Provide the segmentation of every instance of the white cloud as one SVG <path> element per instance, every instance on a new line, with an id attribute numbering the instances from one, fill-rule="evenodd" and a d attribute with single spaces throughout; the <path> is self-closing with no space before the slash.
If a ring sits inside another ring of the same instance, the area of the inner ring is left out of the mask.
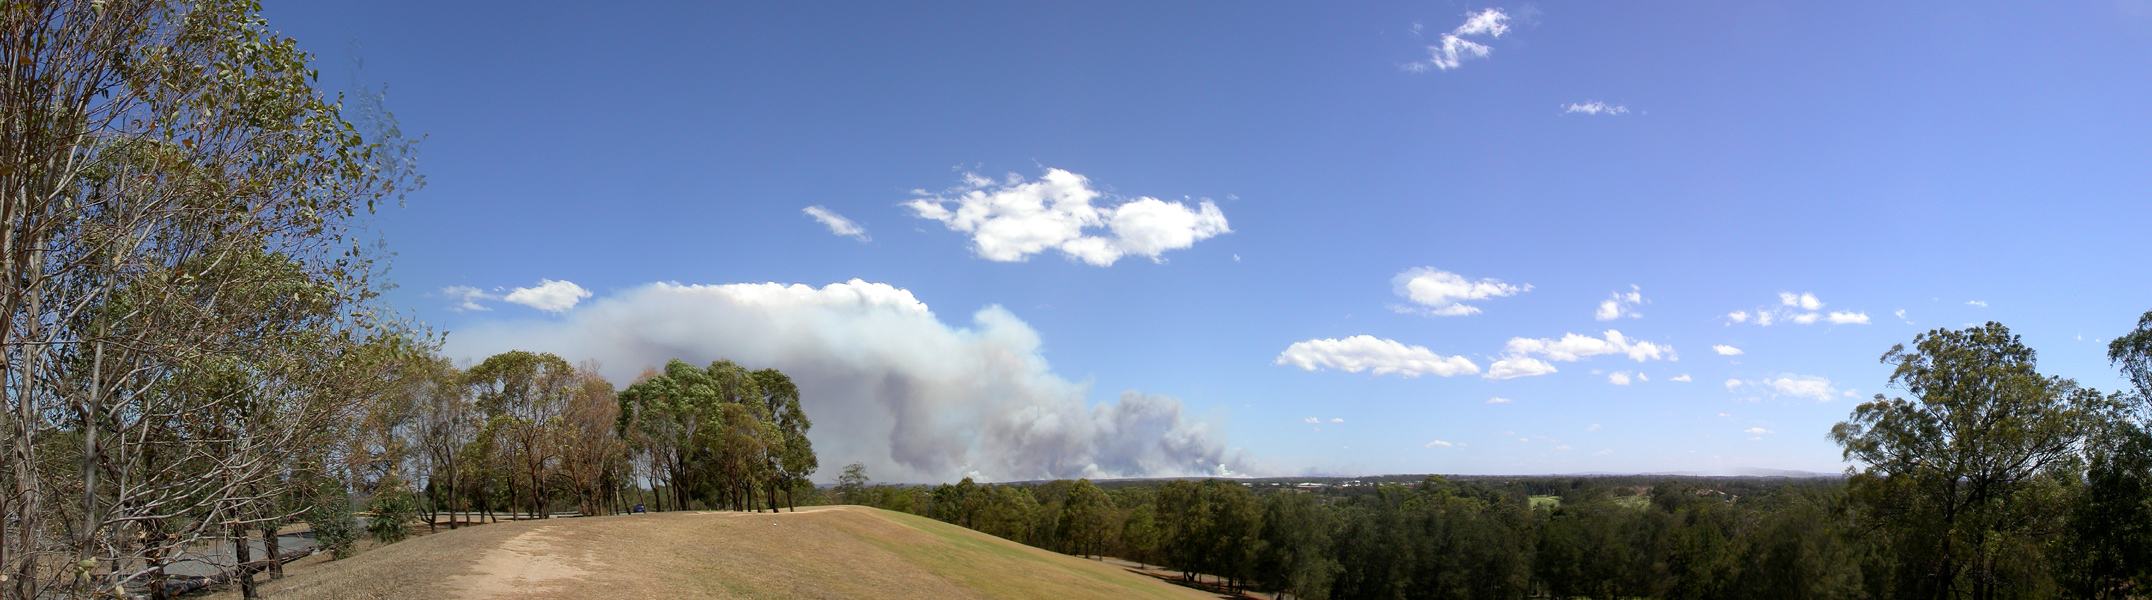
<path id="1" fill-rule="evenodd" d="M 851 237 L 861 241 L 871 241 L 865 229 L 853 221 L 839 214 L 818 205 L 805 207 L 802 212 L 828 228 L 832 234 L 845 237 Z"/>
<path id="2" fill-rule="evenodd" d="M 1592 423 L 1586 427 L 1586 431 L 1591 432 L 1596 432 L 1602 430 L 1602 425 L 1598 423 Z"/>
<path id="3" fill-rule="evenodd" d="M 1479 373 L 1478 365 L 1461 356 L 1442 356 L 1422 346 L 1409 345 L 1368 335 L 1356 335 L 1342 339 L 1314 339 L 1293 343 L 1274 359 L 1274 364 L 1294 366 L 1304 370 L 1333 369 L 1353 373 L 1367 371 L 1377 375 L 1399 375 L 1410 378 L 1429 374 L 1444 377 Z"/>
<path id="4" fill-rule="evenodd" d="M 470 286 L 450 286 L 441 289 L 441 294 L 455 300 L 456 304 L 450 309 L 458 312 L 487 311 L 492 310 L 480 302 L 499 298 L 478 288 Z"/>
<path id="5" fill-rule="evenodd" d="M 1484 403 L 1492 405 L 1507 404 L 1514 402 L 1512 401 L 1514 400 L 1504 397 L 1495 396 L 1497 397 L 1491 397 Z"/>
<path id="6" fill-rule="evenodd" d="M 1529 338 L 1513 338 L 1506 343 L 1505 351 L 1508 356 L 1540 356 L 1557 362 L 1574 362 L 1588 357 L 1612 354 L 1622 354 L 1637 362 L 1656 360 L 1676 360 L 1677 356 L 1670 346 L 1647 341 L 1633 341 L 1617 330 L 1604 331 L 1601 338 L 1568 333 L 1559 339 Z"/>
<path id="7" fill-rule="evenodd" d="M 1737 356 L 1745 353 L 1740 348 L 1724 344 L 1717 344 L 1712 346 L 1713 351 L 1722 356 Z"/>
<path id="8" fill-rule="evenodd" d="M 1449 33 L 1443 34 L 1439 44 L 1428 47 L 1429 57 L 1427 61 L 1414 64 L 1407 69 L 1417 72 L 1424 71 L 1429 66 L 1442 70 L 1449 70 L 1461 67 L 1465 59 L 1484 58 L 1491 54 L 1491 48 L 1482 43 L 1466 39 L 1466 37 L 1500 38 L 1508 32 L 1508 15 L 1500 9 L 1490 8 L 1474 13 L 1468 14 L 1465 22 Z"/>
<path id="9" fill-rule="evenodd" d="M 1770 430 L 1762 427 L 1750 427 L 1742 431 L 1752 436 L 1760 436 L 1772 433 Z"/>
<path id="10" fill-rule="evenodd" d="M 1594 100 L 1589 102 L 1579 103 L 1571 103 L 1563 105 L 1564 114 L 1583 114 L 1595 116 L 1617 116 L 1626 114 L 1630 110 L 1624 105 L 1611 105 L 1601 101 Z"/>
<path id="11" fill-rule="evenodd" d="M 1595 314 L 1595 319 L 1601 321 L 1615 320 L 1624 317 L 1635 319 L 1643 317 L 1635 309 L 1646 301 L 1641 294 L 1639 285 L 1631 284 L 1631 289 L 1627 292 L 1616 291 L 1611 293 L 1609 298 L 1601 302 Z"/>
<path id="12" fill-rule="evenodd" d="M 1572 446 L 1565 444 L 1558 444 L 1552 448 L 1553 451 L 1558 452 L 1566 452 L 1572 450 Z"/>
<path id="13" fill-rule="evenodd" d="M 815 423 L 810 435 L 825 465 L 861 462 L 883 479 L 898 481 L 949 481 L 973 470 L 1001 481 L 1081 477 L 1191 475 L 1262 471 L 1222 443 L 1209 424 L 1185 417 L 1179 400 L 1131 391 L 1114 400 L 1092 404 L 1088 385 L 1058 375 L 1044 357 L 1040 335 L 1011 312 L 993 305 L 973 313 L 967 324 L 946 324 L 907 289 L 856 280 L 819 287 L 771 283 L 710 285 L 650 284 L 595 299 L 556 321 L 505 319 L 466 325 L 448 336 L 444 352 L 453 359 L 474 360 L 511 348 L 556 353 L 571 361 L 597 360 L 607 378 L 624 385 L 640 371 L 676 358 L 696 365 L 728 358 L 750 368 L 778 368 L 793 378 Z"/>
<path id="14" fill-rule="evenodd" d="M 1820 402 L 1828 401 L 1841 395 L 1842 391 L 1836 388 L 1829 379 L 1816 376 L 1787 374 L 1774 377 L 1750 381 L 1735 379 L 1728 379 L 1725 384 L 1727 390 L 1731 391 L 1745 387 L 1756 388 L 1772 395 L 1808 399 Z"/>
<path id="15" fill-rule="evenodd" d="M 1032 182 L 1013 174 L 1000 183 L 966 172 L 963 184 L 944 195 L 923 196 L 905 203 L 917 217 L 937 221 L 949 229 L 971 235 L 976 254 L 990 261 L 1018 262 L 1052 249 L 1093 266 L 1109 266 L 1126 256 L 1138 256 L 1161 262 L 1164 252 L 1192 247 L 1198 241 L 1232 232 L 1224 215 L 1212 201 L 1202 200 L 1195 206 L 1143 196 L 1112 206 L 1093 206 L 1102 195 L 1086 177 L 1061 169 L 1048 169 L 1045 175 Z"/>
<path id="16" fill-rule="evenodd" d="M 1901 320 L 1906 324 L 1911 325 L 1915 323 L 1907 318 L 1907 311 L 1900 307 L 1893 312 L 1894 316 Z"/>
<path id="17" fill-rule="evenodd" d="M 1516 356 L 1502 357 L 1491 364 L 1484 378 L 1499 380 L 1547 375 L 1557 372 L 1556 368 L 1548 362 L 1528 357 Z"/>
<path id="18" fill-rule="evenodd" d="M 1461 275 L 1429 267 L 1419 267 L 1402 272 L 1392 278 L 1393 291 L 1419 307 L 1402 309 L 1406 312 L 1421 312 L 1436 316 L 1462 316 L 1480 313 L 1481 308 L 1464 303 L 1511 296 L 1532 290 L 1531 284 L 1514 285 L 1496 279 L 1486 278 L 1471 280 Z"/>
<path id="19" fill-rule="evenodd" d="M 1631 384 L 1632 380 L 1628 372 L 1614 372 L 1608 375 L 1608 379 L 1609 383 L 1619 386 L 1626 386 Z"/>
<path id="20" fill-rule="evenodd" d="M 1828 401 L 1836 394 L 1830 380 L 1820 377 L 1787 375 L 1764 381 L 1776 394 L 1813 399 L 1819 401 Z"/>
<path id="21" fill-rule="evenodd" d="M 1450 448 L 1456 445 L 1446 440 L 1436 439 L 1426 443 L 1425 448 Z"/>
<path id="22" fill-rule="evenodd" d="M 514 289 L 501 298 L 505 301 L 522 305 L 542 311 L 557 313 L 564 312 L 574 307 L 584 299 L 590 297 L 592 293 L 571 281 L 543 279 L 538 285 Z"/>
<path id="23" fill-rule="evenodd" d="M 1334 417 L 1329 420 L 1330 423 L 1335 424 L 1342 424 L 1345 420 L 1341 418 Z"/>
<path id="24" fill-rule="evenodd" d="M 1985 301 L 1976 299 L 1966 301 L 1965 305 L 1981 308 L 1986 308 L 1990 305 Z"/>
<path id="25" fill-rule="evenodd" d="M 1821 322 L 1828 322 L 1835 325 L 1858 324 L 1870 324 L 1870 317 L 1863 311 L 1833 311 L 1826 314 L 1821 309 L 1827 304 L 1811 292 L 1779 292 L 1776 305 L 1758 307 L 1752 311 L 1738 310 L 1727 313 L 1727 324 L 1739 324 L 1750 323 L 1760 326 L 1769 326 L 1781 320 L 1801 325 L 1811 325 Z"/>
<path id="26" fill-rule="evenodd" d="M 1688 374 L 1681 374 L 1671 378 L 1671 381 L 1676 382 L 1681 382 L 1685 383 L 1692 382 L 1693 378 Z"/>

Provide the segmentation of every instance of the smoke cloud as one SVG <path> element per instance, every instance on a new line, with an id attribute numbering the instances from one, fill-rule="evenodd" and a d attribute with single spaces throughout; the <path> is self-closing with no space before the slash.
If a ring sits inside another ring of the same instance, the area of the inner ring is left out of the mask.
<path id="1" fill-rule="evenodd" d="M 800 284 L 646 285 L 590 302 L 555 320 L 506 320 L 481 323 L 449 334 L 445 351 L 457 360 L 476 360 L 509 349 L 553 352 L 573 361 L 597 359 L 605 376 L 623 386 L 644 369 L 677 358 L 699 365 L 727 358 L 752 368 L 777 367 L 795 379 L 814 425 L 810 433 L 823 465 L 818 479 L 831 479 L 843 464 L 861 461 L 878 481 L 944 482 L 966 476 L 995 481 L 1082 477 L 1229 475 L 1250 469 L 1204 423 L 1185 417 L 1177 399 L 1125 391 L 1117 401 L 1090 406 L 1086 387 L 1055 374 L 1041 354 L 1038 333 L 999 305 L 976 311 L 968 328 L 946 325 L 907 289 L 855 279 L 818 288 Z"/>

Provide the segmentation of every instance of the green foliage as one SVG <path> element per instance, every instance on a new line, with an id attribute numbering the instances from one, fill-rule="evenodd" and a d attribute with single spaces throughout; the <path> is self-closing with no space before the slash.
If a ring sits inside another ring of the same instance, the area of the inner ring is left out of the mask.
<path id="1" fill-rule="evenodd" d="M 1866 466 L 1850 480 L 1851 495 L 1862 507 L 1861 517 L 1884 534 L 1903 564 L 1892 593 L 1910 596 L 1988 595 L 2000 590 L 2032 591 L 2053 585 L 2049 568 L 2036 563 L 2039 532 L 2060 529 L 2055 503 L 2081 465 L 2076 449 L 2112 409 L 2112 399 L 2067 380 L 2043 376 L 2035 370 L 2034 352 L 1998 323 L 1960 330 L 1936 330 L 1917 336 L 1911 349 L 1899 345 L 1884 355 L 1883 362 L 1894 366 L 1891 382 L 1913 394 L 1913 399 L 1878 397 L 1855 408 L 1849 420 L 1834 427 L 1831 436 L 1844 448 L 1847 459 Z"/>
<path id="2" fill-rule="evenodd" d="M 373 537 L 384 544 L 396 543 L 410 537 L 409 525 L 418 515 L 419 507 L 417 497 L 402 485 L 398 484 L 379 490 L 368 502 L 368 510 L 373 515 L 367 523 L 367 529 Z"/>
<path id="3" fill-rule="evenodd" d="M 1065 552 L 1082 556 L 1100 555 L 1104 552 L 1113 534 L 1117 512 L 1111 497 L 1087 479 L 1079 479 L 1069 490 L 1058 514 L 1059 544 Z"/>
<path id="4" fill-rule="evenodd" d="M 866 495 L 867 487 L 871 481 L 867 475 L 865 466 L 861 463 L 854 462 L 846 466 L 838 478 L 834 490 L 838 497 L 840 503 L 849 504 L 869 504 L 869 499 Z"/>
<path id="5" fill-rule="evenodd" d="M 316 485 L 307 510 L 303 517 L 310 527 L 316 544 L 331 552 L 332 558 L 341 559 L 351 555 L 360 533 L 360 526 L 353 513 L 349 494 L 341 483 L 332 478 L 321 478 Z"/>

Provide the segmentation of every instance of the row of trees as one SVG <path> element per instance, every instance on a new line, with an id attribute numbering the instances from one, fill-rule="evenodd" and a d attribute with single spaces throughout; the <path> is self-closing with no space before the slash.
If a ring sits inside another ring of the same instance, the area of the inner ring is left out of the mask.
<path id="1" fill-rule="evenodd" d="M 1929 332 L 1883 356 L 1904 399 L 1877 395 L 1830 432 L 1857 467 L 1846 479 L 1537 478 L 1518 480 L 1429 478 L 1413 485 L 1297 487 L 1228 481 L 1117 482 L 1105 490 L 1089 481 L 1002 485 L 871 486 L 857 464 L 840 476 L 834 500 L 914 512 L 1029 544 L 1077 555 L 1105 554 L 1171 567 L 1187 578 L 1233 589 L 1253 588 L 1302 598 L 1529 597 L 1807 598 L 1815 597 L 1995 598 L 2042 597 L 2131 598 L 2152 591 L 2152 379 L 2152 312 L 2108 348 L 2132 389 L 2105 394 L 2037 371 L 2034 353 L 2000 324 Z"/>
<path id="2" fill-rule="evenodd" d="M 445 520 L 451 528 L 473 519 L 497 519 L 496 510 L 540 519 L 565 506 L 584 516 L 622 512 L 648 498 L 658 510 L 701 507 L 774 509 L 807 481 L 817 466 L 797 388 L 785 374 L 773 369 L 751 371 L 727 360 L 699 368 L 680 361 L 644 373 L 627 389 L 618 391 L 589 364 L 578 367 L 553 354 L 509 350 L 461 370 L 442 357 L 422 358 L 401 374 L 397 393 L 373 405 L 351 440 L 348 480 L 378 497 L 414 493 L 429 523 Z"/>

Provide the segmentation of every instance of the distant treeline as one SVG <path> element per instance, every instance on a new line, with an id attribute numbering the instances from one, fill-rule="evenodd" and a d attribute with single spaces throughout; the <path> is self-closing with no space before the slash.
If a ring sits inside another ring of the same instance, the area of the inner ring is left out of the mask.
<path id="1" fill-rule="evenodd" d="M 1829 432 L 1857 468 L 1848 478 L 1569 477 L 1424 479 L 1413 484 L 1390 481 L 1122 481 L 1097 484 L 1087 480 L 988 485 L 971 481 L 935 486 L 872 485 L 859 464 L 846 468 L 829 500 L 916 513 L 1024 543 L 1076 555 L 1106 555 L 1179 569 L 1185 579 L 1227 589 L 1275 592 L 1298 598 L 2021 598 L 2134 598 L 2152 595 L 2152 387 L 2152 311 L 2107 353 L 2134 389 L 2106 394 L 2036 372 L 2033 352 L 2000 324 L 1925 333 L 1882 357 L 1895 368 L 1891 383 L 1911 398 L 1874 397 Z"/>

